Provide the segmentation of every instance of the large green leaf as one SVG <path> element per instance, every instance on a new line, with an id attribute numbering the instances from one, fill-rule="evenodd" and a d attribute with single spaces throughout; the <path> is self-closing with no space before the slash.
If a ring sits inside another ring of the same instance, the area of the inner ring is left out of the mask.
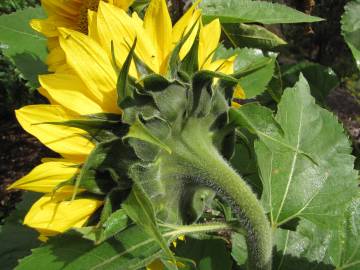
<path id="1" fill-rule="evenodd" d="M 339 269 L 357 270 L 360 266 L 360 199 L 358 198 L 353 200 L 346 212 L 343 222 L 339 224 L 337 228 L 333 230 L 325 230 L 308 221 L 302 221 L 295 232 L 284 230 L 278 230 L 275 239 L 278 253 L 283 255 L 281 259 L 282 265 L 279 270 L 290 269 L 282 266 L 289 265 L 289 258 L 300 258 L 305 259 L 310 262 L 322 262 L 327 265 L 332 265 Z M 328 268 L 326 269 L 334 269 L 334 267 Z"/>
<path id="2" fill-rule="evenodd" d="M 222 27 L 223 31 L 228 39 L 229 39 L 233 46 L 238 47 L 243 47 L 258 48 L 266 50 L 272 50 L 279 46 L 287 44 L 286 42 L 275 34 L 268 30 L 262 26 L 256 25 L 250 25 L 242 23 L 238 24 L 224 24 Z"/>
<path id="3" fill-rule="evenodd" d="M 351 199 L 357 187 L 357 175 L 353 169 L 354 163 L 354 157 L 350 155 L 351 147 L 342 127 L 338 122 L 334 115 L 315 104 L 315 100 L 311 97 L 309 87 L 302 75 L 299 82 L 293 88 L 285 90 L 275 118 L 269 109 L 255 104 L 244 105 L 238 110 L 231 110 L 230 115 L 234 122 L 254 133 L 260 138 L 255 144 L 255 148 L 263 184 L 263 192 L 262 199 L 264 207 L 270 212 L 270 218 L 273 226 L 279 226 L 297 217 L 305 218 L 317 224 L 328 226 L 336 226 L 337 217 L 341 216 L 345 206 Z"/>
<path id="4" fill-rule="evenodd" d="M 75 270 L 104 269 L 108 270 L 113 269 L 138 269 L 150 263 L 159 254 L 160 247 L 153 241 L 138 227 L 134 226 L 117 235 L 116 239 L 111 239 L 98 245 L 94 245 L 92 241 L 87 240 L 76 234 L 65 234 L 50 240 L 46 245 L 33 250 L 31 255 L 21 260 L 16 270 L 30 270 L 34 269 L 41 270 L 50 269 L 55 270 L 59 269 Z"/>
<path id="5" fill-rule="evenodd" d="M 222 23 L 244 23 L 256 22 L 265 24 L 288 23 L 315 22 L 323 20 L 317 17 L 307 15 L 301 12 L 284 5 L 262 1 L 242 0 L 203 0 L 201 4 L 201 8 L 203 11 L 204 18 L 208 21 L 218 17 Z"/>
<path id="6" fill-rule="evenodd" d="M 282 76 L 281 74 L 282 84 L 284 88 L 294 85 L 298 79 L 300 73 L 302 73 L 308 82 L 310 87 L 311 93 L 319 103 L 324 104 L 326 100 L 327 95 L 339 84 L 339 80 L 337 76 L 334 71 L 330 68 L 316 63 L 305 61 L 303 61 L 296 64 L 286 65 L 281 68 Z"/>
<path id="7" fill-rule="evenodd" d="M 24 226 L 22 223 L 22 221 L 26 213 L 33 203 L 38 197 L 35 193 L 26 193 L 23 197 L 22 202 L 17 205 L 16 208 L 6 220 L 4 225 L 0 226 L 0 261 L 1 269 L 5 270 L 9 270 L 14 269 L 19 259 L 24 257 L 31 253 L 30 249 L 37 247 L 40 242 L 37 238 L 38 238 L 38 233 L 34 230 Z"/>
<path id="8" fill-rule="evenodd" d="M 46 38 L 42 36 L 30 28 L 29 21 L 34 18 L 44 18 L 44 13 L 41 7 L 38 8 L 29 8 L 7 15 L 2 15 L 0 18 L 0 43 L 5 55 L 11 58 L 14 63 L 24 76 L 30 82 L 31 86 L 35 87 L 39 86 L 37 76 L 47 72 L 47 68 L 44 62 L 47 54 L 46 43 Z"/>
<path id="9" fill-rule="evenodd" d="M 341 22 L 342 35 L 343 35 L 354 56 L 358 69 L 360 69 L 360 15 L 359 17 L 360 11 L 360 0 L 354 0 L 348 2 L 345 7 L 345 12 L 342 17 Z"/>
<path id="10" fill-rule="evenodd" d="M 115 270 L 122 269 L 130 270 L 141 269 L 155 259 L 162 256 L 162 251 L 154 239 L 149 237 L 139 226 L 132 226 L 109 240 L 98 245 L 94 245 L 94 243 L 81 237 L 81 235 L 73 233 L 68 233 L 51 239 L 44 245 L 33 250 L 31 255 L 21 260 L 19 265 L 15 268 L 18 270 L 88 270 L 90 269 L 95 270 Z M 190 233 L 197 233 L 231 229 L 233 225 L 222 223 L 214 223 L 210 224 L 206 224 L 187 226 L 175 226 L 163 229 L 162 234 L 165 239 L 173 240 L 182 235 Z"/>
<path id="11" fill-rule="evenodd" d="M 249 65 L 252 65 L 257 62 L 262 62 L 266 61 L 265 65 L 254 72 L 242 77 L 239 82 L 245 93 L 246 98 L 251 98 L 255 97 L 265 91 L 267 86 L 271 79 L 273 75 L 275 67 L 276 55 L 275 53 L 270 56 L 264 56 L 260 49 L 256 49 L 245 48 L 243 49 L 239 49 L 234 69 L 235 69 L 235 72 L 244 68 Z"/>

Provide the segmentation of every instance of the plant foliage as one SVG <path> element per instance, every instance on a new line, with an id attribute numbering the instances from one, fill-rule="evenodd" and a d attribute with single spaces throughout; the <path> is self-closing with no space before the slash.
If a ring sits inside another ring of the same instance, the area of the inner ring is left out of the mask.
<path id="1" fill-rule="evenodd" d="M 234 74 L 228 75 L 214 71 L 198 70 L 195 54 L 198 40 L 182 62 L 178 57 L 181 47 L 190 34 L 185 35 L 169 57 L 167 75 L 151 74 L 135 53 L 136 40 L 130 47 L 130 52 L 121 69 L 116 66 L 118 103 L 123 115 L 106 114 L 86 115 L 73 120 L 48 124 L 60 125 L 84 129 L 96 147 L 79 168 L 79 173 L 58 187 L 70 184 L 86 192 L 76 196 L 102 200 L 104 204 L 84 227 L 51 238 L 45 243 L 40 244 L 34 231 L 19 225 L 18 209 L 0 229 L 1 248 L 0 261 L 3 268 L 20 270 L 63 269 L 144 269 L 154 261 L 164 269 L 230 270 L 235 269 L 267 270 L 308 269 L 360 269 L 360 209 L 358 173 L 355 169 L 352 148 L 342 126 L 334 115 L 324 108 L 324 102 L 328 93 L 339 84 L 339 80 L 330 68 L 306 60 L 280 66 L 278 57 L 288 42 L 266 28 L 266 24 L 305 23 L 319 22 L 323 20 L 283 5 L 264 1 L 236 0 L 202 0 L 201 5 L 204 23 L 218 17 L 222 23 L 224 42 L 215 52 L 212 60 L 235 57 Z M 46 39 L 29 28 L 28 19 L 43 17 L 43 9 L 30 8 L 0 17 L 0 42 L 5 55 L 11 59 L 34 87 L 38 86 L 37 75 L 45 73 Z M 348 2 L 342 21 L 343 36 L 359 63 L 359 0 Z M 137 81 L 128 74 L 133 62 L 142 77 Z M 136 1 L 132 8 L 142 14 L 148 1 Z M 13 241 L 20 236 L 21 242 Z"/>

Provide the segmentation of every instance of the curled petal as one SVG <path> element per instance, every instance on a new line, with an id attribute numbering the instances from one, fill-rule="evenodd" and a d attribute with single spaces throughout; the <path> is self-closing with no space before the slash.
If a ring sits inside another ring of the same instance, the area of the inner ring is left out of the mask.
<path id="1" fill-rule="evenodd" d="M 93 213 L 104 203 L 93 199 L 78 199 L 71 201 L 64 201 L 69 198 L 69 194 L 63 193 L 57 193 L 55 196 L 45 195 L 38 200 L 31 208 L 25 217 L 24 224 L 37 230 L 44 236 L 49 236 L 64 232 L 71 228 L 75 228 L 82 227 Z"/>

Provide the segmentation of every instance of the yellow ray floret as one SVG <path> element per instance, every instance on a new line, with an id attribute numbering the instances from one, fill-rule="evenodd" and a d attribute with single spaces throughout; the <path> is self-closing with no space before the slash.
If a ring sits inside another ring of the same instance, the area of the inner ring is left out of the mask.
<path id="1" fill-rule="evenodd" d="M 168 11 L 167 6 L 165 1 L 151 1 L 146 13 L 144 20 L 144 28 L 146 32 L 150 36 L 153 45 L 156 49 L 156 55 L 158 59 L 159 63 L 165 63 L 171 49 L 172 35 L 172 25 L 170 15 Z"/>
<path id="2" fill-rule="evenodd" d="M 49 40 L 49 46 L 50 53 L 47 62 L 50 71 L 54 71 L 65 63 L 65 58 L 63 54 L 53 53 L 56 48 L 59 52 L 59 45 L 57 39 L 59 35 L 58 27 L 64 27 L 86 33 L 88 33 L 88 10 L 97 11 L 100 0 L 42 0 L 41 3 L 48 16 L 46 19 L 35 19 L 30 22 L 32 28 L 46 36 Z M 127 10 L 134 0 L 108 0 L 109 3 L 122 9 Z M 57 61 L 53 61 L 55 57 Z"/>
<path id="3" fill-rule="evenodd" d="M 60 44 L 66 55 L 68 65 L 72 68 L 87 87 L 92 96 L 96 98 L 97 103 L 101 105 L 109 112 L 119 113 L 120 111 L 116 104 L 116 84 L 117 76 L 109 58 L 107 56 L 105 52 L 100 46 L 100 45 L 90 38 L 78 32 L 68 29 L 60 28 L 61 37 L 60 40 Z"/>
<path id="4" fill-rule="evenodd" d="M 88 89 L 84 83 L 80 80 L 78 76 L 74 74 L 62 73 L 55 73 L 57 74 L 42 75 L 38 78 L 43 88 L 38 91 L 45 96 L 54 104 L 60 104 L 66 109 L 73 112 L 75 114 L 85 115 L 105 112 L 107 110 L 106 106 L 102 107 L 100 103 L 97 99 Z M 113 106 L 109 106 L 110 110 Z"/>
<path id="5" fill-rule="evenodd" d="M 200 69 L 205 69 L 210 65 L 212 61 L 212 57 L 219 43 L 221 31 L 219 19 L 216 19 L 214 20 L 208 24 L 202 27 L 200 31 L 199 43 L 198 58 L 198 64 Z"/>
<path id="6" fill-rule="evenodd" d="M 89 140 L 85 138 L 86 132 L 77 128 L 67 127 L 62 125 L 44 124 L 48 122 L 63 122 L 68 120 L 77 118 L 77 116 L 66 111 L 63 107 L 55 105 L 29 105 L 31 106 L 26 106 L 16 111 L 16 116 L 18 121 L 25 130 L 36 137 L 45 145 L 54 151 L 60 154 L 64 157 L 73 160 L 77 160 L 81 161 L 85 160 L 89 153 L 93 150 L 94 146 Z"/>
<path id="7" fill-rule="evenodd" d="M 69 194 L 65 193 L 56 193 L 55 196 L 49 195 L 45 195 L 36 202 L 31 208 L 25 217 L 24 224 L 37 230 L 43 235 L 48 236 L 64 232 L 71 228 L 77 228 L 83 226 L 96 209 L 100 207 L 103 203 L 101 201 L 93 199 L 83 199 L 69 200 Z"/>
<path id="8" fill-rule="evenodd" d="M 9 189 L 15 188 L 20 189 L 33 191 L 37 192 L 48 193 L 52 193 L 57 186 L 65 181 L 70 180 L 79 170 L 79 164 L 67 160 L 61 159 L 46 162 L 34 168 L 30 173 L 18 180 L 9 187 Z M 75 189 L 71 186 L 64 186 L 57 191 L 64 193 L 65 192 L 72 193 Z"/>

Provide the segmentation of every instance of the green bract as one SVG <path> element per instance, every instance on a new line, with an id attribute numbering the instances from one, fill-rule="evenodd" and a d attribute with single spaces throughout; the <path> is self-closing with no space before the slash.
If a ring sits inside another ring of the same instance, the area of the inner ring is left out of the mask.
<path id="1" fill-rule="evenodd" d="M 233 89 L 237 84 L 237 79 L 216 72 L 202 71 L 186 76 L 182 73 L 171 80 L 156 74 L 147 75 L 138 83 L 128 77 L 126 63 L 119 75 L 118 91 L 124 86 L 133 90 L 118 103 L 123 110 L 122 123 L 112 120 L 114 116 L 90 116 L 87 120 L 70 121 L 63 124 L 84 129 L 90 133 L 98 145 L 88 158 L 77 178 L 72 180 L 75 185 L 92 193 L 106 195 L 105 205 L 101 215 L 101 223 L 106 223 L 112 211 L 120 207 L 121 194 L 131 193 L 121 205 L 126 214 L 156 240 L 169 257 L 173 257 L 167 241 L 161 233 L 160 226 L 179 226 L 196 222 L 202 215 L 206 206 L 210 206 L 216 193 L 230 205 L 239 221 L 239 227 L 235 226 L 234 230 L 245 230 L 253 268 L 269 269 L 271 265 L 271 254 L 272 244 L 270 227 L 260 203 L 249 187 L 231 167 L 227 161 L 234 154 L 235 138 L 235 128 L 229 121 L 229 105 L 231 101 Z M 97 230 L 96 237 L 97 241 L 109 237 L 105 232 L 107 225 L 103 229 Z M 113 197 L 119 203 L 114 207 Z M 124 227 L 120 225 L 116 233 Z M 125 134 L 124 129 L 129 129 Z"/>

